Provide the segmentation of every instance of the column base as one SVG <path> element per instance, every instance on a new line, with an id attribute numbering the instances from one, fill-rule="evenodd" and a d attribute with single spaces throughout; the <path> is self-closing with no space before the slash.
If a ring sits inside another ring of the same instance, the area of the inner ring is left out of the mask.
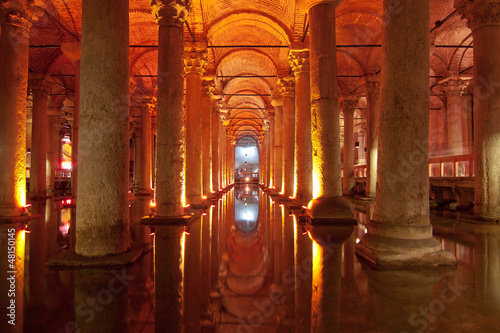
<path id="1" fill-rule="evenodd" d="M 330 225 L 357 225 L 357 221 L 354 217 L 354 208 L 353 204 L 342 197 L 320 197 L 315 199 L 314 199 L 309 202 L 307 211 L 308 221 L 311 225 L 319 225 L 323 224 Z"/>
<path id="2" fill-rule="evenodd" d="M 413 227 L 409 226 L 382 226 L 372 227 L 380 223 L 371 221 L 369 227 L 369 233 L 365 234 L 360 242 L 356 245 L 355 250 L 356 255 L 359 259 L 376 268 L 385 269 L 391 269 L 421 267 L 456 266 L 457 262 L 455 257 L 450 253 L 441 249 L 441 245 L 439 241 L 432 236 L 432 226 L 417 226 Z M 391 237 L 386 237 L 389 233 L 399 238 Z"/>

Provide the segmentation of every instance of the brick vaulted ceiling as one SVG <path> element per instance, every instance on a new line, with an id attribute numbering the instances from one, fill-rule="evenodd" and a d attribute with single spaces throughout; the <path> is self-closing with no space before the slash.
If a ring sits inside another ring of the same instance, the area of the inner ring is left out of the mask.
<path id="1" fill-rule="evenodd" d="M 289 46 L 304 40 L 307 44 L 307 15 L 296 8 L 295 0 L 193 0 L 184 31 L 185 41 L 205 41 L 209 47 L 207 73 L 216 76 L 216 85 L 222 91 L 232 130 L 237 129 L 237 136 L 258 135 L 270 106 L 270 95 L 275 88 L 278 76 L 291 75 L 288 59 Z M 380 71 L 382 26 L 383 19 L 382 0 L 344 0 L 336 10 L 337 44 L 339 83 L 339 94 L 364 93 L 359 81 L 360 76 Z M 53 74 L 57 84 L 52 93 L 71 93 L 75 87 L 74 77 L 76 65 L 62 53 L 58 46 L 64 41 L 80 41 L 82 0 L 35 0 L 38 16 L 32 26 L 30 34 L 30 72 Z M 444 103 L 440 92 L 434 88 L 435 83 L 451 74 L 472 74 L 472 49 L 463 46 L 472 45 L 471 31 L 455 11 L 452 0 L 431 0 L 431 24 L 429 28 L 431 41 L 430 87 L 431 91 L 431 107 L 441 107 Z M 156 82 L 157 60 L 157 48 L 144 46 L 158 45 L 158 31 L 148 0 L 130 0 L 130 74 L 133 85 L 132 107 L 134 102 L 134 95 L 154 94 Z M 241 75 L 253 78 L 226 78 Z M 402 5 L 398 0 L 394 0 L 394 6 Z M 51 45 L 56 47 L 39 47 L 43 45 Z M 261 46 L 286 46 L 274 48 Z M 243 45 L 250 47 L 227 47 Z M 269 76 L 264 78 L 254 76 Z"/>

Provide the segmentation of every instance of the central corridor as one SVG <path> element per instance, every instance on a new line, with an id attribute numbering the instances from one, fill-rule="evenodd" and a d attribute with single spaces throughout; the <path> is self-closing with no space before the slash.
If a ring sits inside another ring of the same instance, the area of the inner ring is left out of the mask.
<path id="1" fill-rule="evenodd" d="M 458 261 L 457 269 L 378 271 L 361 265 L 354 255 L 354 246 L 366 232 L 366 222 L 373 212 L 373 202 L 354 201 L 359 224 L 342 246 L 341 260 L 332 277 L 339 286 L 338 299 L 329 300 L 331 305 L 337 304 L 337 315 L 326 319 L 341 332 L 496 332 L 500 318 L 500 233 L 497 227 L 476 225 L 456 220 L 450 211 L 433 210 L 432 219 L 434 234 L 444 249 L 454 254 Z M 294 219 L 283 206 L 276 205 L 272 198 L 256 187 L 244 185 L 234 188 L 218 200 L 199 218 L 212 224 L 210 239 L 211 257 L 202 260 L 202 278 L 200 282 L 202 332 L 235 332 L 240 333 L 293 332 L 295 323 L 289 319 L 296 301 L 311 304 L 311 299 L 293 292 L 308 279 L 307 265 L 316 268 L 312 259 L 302 261 L 297 276 L 305 278 L 290 282 L 292 269 L 286 244 L 296 241 L 281 237 L 281 228 Z M 166 263 L 154 261 L 154 251 L 150 252 L 132 265 L 122 269 L 86 269 L 74 271 L 54 271 L 43 265 L 37 265 L 41 258 L 66 248 L 69 241 L 68 225 L 74 217 L 64 201 L 51 200 L 32 209 L 42 216 L 31 223 L 31 232 L 25 234 L 26 249 L 24 279 L 26 283 L 26 301 L 23 308 L 18 308 L 18 320 L 23 320 L 25 332 L 111 332 L 155 332 L 155 298 L 167 297 L 154 290 L 154 280 L 166 278 L 160 274 Z M 310 242 L 309 234 L 294 235 Z M 208 284 L 213 285 L 215 292 L 208 293 Z M 167 324 L 159 331 L 170 332 Z M 193 237 L 193 233 L 184 233 L 186 238 Z M 157 303 L 160 307 L 157 313 L 162 314 L 161 303 Z M 135 214 L 134 221 L 142 216 Z M 44 283 L 47 289 L 38 287 Z M 203 245 L 206 240 L 202 233 Z"/>

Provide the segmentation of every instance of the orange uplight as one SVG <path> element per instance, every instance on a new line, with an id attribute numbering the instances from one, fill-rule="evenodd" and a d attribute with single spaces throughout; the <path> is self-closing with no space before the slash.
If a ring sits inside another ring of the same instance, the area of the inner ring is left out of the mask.
<path id="1" fill-rule="evenodd" d="M 156 203 L 152 200 L 150 202 L 150 207 L 156 207 Z"/>
<path id="2" fill-rule="evenodd" d="M 207 198 L 207 196 L 202 196 L 202 199 L 206 200 Z"/>

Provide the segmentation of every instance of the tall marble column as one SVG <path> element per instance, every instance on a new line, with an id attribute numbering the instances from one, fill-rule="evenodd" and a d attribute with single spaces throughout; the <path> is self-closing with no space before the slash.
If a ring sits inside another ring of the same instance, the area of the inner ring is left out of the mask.
<path id="1" fill-rule="evenodd" d="M 156 0 L 151 2 L 152 11 L 156 18 L 158 26 L 158 81 L 157 104 L 157 141 L 155 199 L 157 212 L 156 216 L 165 217 L 175 217 L 183 215 L 184 191 L 184 114 L 183 110 L 184 62 L 183 58 L 184 52 L 183 29 L 185 18 L 188 14 L 184 1 L 166 1 Z M 155 238 L 155 331 L 161 331 L 168 327 L 171 331 L 180 332 L 183 328 L 183 290 L 184 248 L 185 236 L 182 226 L 157 227 Z"/>
<path id="2" fill-rule="evenodd" d="M 275 168 L 274 163 L 274 157 L 275 125 L 275 119 L 274 117 L 275 113 L 273 112 L 268 112 L 269 121 L 270 121 L 269 137 L 269 141 L 268 158 L 268 171 L 267 180 L 268 186 L 269 188 L 273 188 L 275 186 L 274 179 Z"/>
<path id="3" fill-rule="evenodd" d="M 152 140 L 152 115 L 155 107 L 154 102 L 150 97 L 142 101 L 141 110 L 141 123 L 140 146 L 140 161 L 135 162 L 140 164 L 139 171 L 139 191 L 144 194 L 152 193 L 152 151 L 153 147 Z"/>
<path id="4" fill-rule="evenodd" d="M 305 49 L 290 50 L 289 61 L 290 65 L 295 76 L 295 175 L 295 188 L 294 197 L 298 204 L 307 204 L 312 198 L 312 153 L 311 130 L 310 77 L 309 60 L 309 50 Z"/>
<path id="5" fill-rule="evenodd" d="M 462 130 L 463 123 L 464 111 L 461 93 L 466 86 L 466 81 L 459 77 L 453 76 L 439 82 L 440 87 L 446 98 L 446 104 L 447 144 L 447 155 L 460 155 L 464 154 L 464 147 L 463 128 Z"/>
<path id="6" fill-rule="evenodd" d="M 474 42 L 473 54 L 474 58 L 474 79 L 475 83 L 474 96 L 474 155 L 475 175 L 474 212 L 486 220 L 497 222 L 500 218 L 500 166 L 497 161 L 500 160 L 500 139 L 498 135 L 500 131 L 500 114 L 498 110 L 500 106 L 500 61 L 494 51 L 500 48 L 500 20 L 497 14 L 500 9 L 500 1 L 496 0 L 491 1 L 477 0 L 469 1 L 455 0 L 455 6 L 462 17 L 467 19 L 467 24 L 471 29 Z"/>
<path id="7" fill-rule="evenodd" d="M 273 186 L 276 192 L 281 193 L 283 189 L 283 98 L 279 95 L 275 94 L 271 102 L 275 109 L 274 124 L 274 158 L 273 162 L 274 166 L 274 179 Z"/>
<path id="8" fill-rule="evenodd" d="M 279 88 L 280 94 L 283 98 L 283 165 L 287 167 L 283 167 L 283 184 L 284 188 L 282 190 L 283 194 L 286 199 L 293 197 L 294 191 L 294 169 L 295 133 L 295 86 L 294 77 L 283 77 L 279 83 Z"/>
<path id="9" fill-rule="evenodd" d="M 347 221 L 352 222 L 354 214 L 352 205 L 342 198 L 342 189 L 340 163 L 340 133 L 339 124 L 336 47 L 335 8 L 342 1 L 298 1 L 297 4 L 300 9 L 308 11 L 310 26 L 310 55 L 311 119 L 313 162 L 313 199 L 308 206 L 308 215 L 313 219 L 327 219 L 332 223 Z"/>
<path id="10" fill-rule="evenodd" d="M 202 184 L 202 121 L 199 120 L 202 118 L 202 107 L 201 103 L 202 97 L 202 77 L 205 71 L 207 62 L 206 45 L 194 42 L 185 46 L 185 55 L 184 60 L 186 80 L 186 177 L 185 181 L 186 187 L 186 203 L 193 205 L 200 204 L 202 200 L 202 195 L 203 191 Z"/>
<path id="11" fill-rule="evenodd" d="M 354 194 L 354 121 L 353 117 L 355 109 L 359 101 L 359 96 L 343 96 L 341 100 L 341 107 L 344 117 L 344 138 L 343 161 L 343 177 L 342 181 L 343 187 L 343 194 L 350 196 Z"/>
<path id="12" fill-rule="evenodd" d="M 157 216 L 179 216 L 183 215 L 184 191 L 184 114 L 183 109 L 184 63 L 183 56 L 184 52 L 183 27 L 187 11 L 182 1 L 167 2 L 159 0 L 152 2 L 152 10 L 155 15 L 159 27 L 158 36 L 158 73 L 157 114 L 157 142 L 155 198 L 156 202 Z"/>
<path id="13" fill-rule="evenodd" d="M 356 255 L 370 264 L 383 268 L 395 267 L 456 265 L 456 260 L 452 254 L 442 250 L 440 242 L 433 237 L 429 214 L 428 138 L 429 107 L 429 21 L 430 15 L 429 0 L 424 0 L 417 2 L 407 0 L 401 3 L 400 10 L 392 15 L 383 29 L 383 44 L 380 135 L 377 178 L 378 184 L 374 215 L 368 226 L 368 231 L 356 247 Z M 385 0 L 383 10 L 388 10 L 392 2 Z M 413 98 L 400 99 L 402 93 Z M 410 53 L 412 57 L 412 62 L 406 62 Z"/>
<path id="14" fill-rule="evenodd" d="M 105 3 L 95 0 L 90 0 L 83 5 L 82 22 L 81 84 L 81 105 L 79 143 L 79 170 L 77 224 L 76 229 L 77 234 L 76 253 L 85 256 L 100 256 L 125 252 L 130 246 L 129 214 L 128 209 L 129 151 L 129 35 L 128 0 L 113 0 Z M 110 31 L 101 27 L 110 26 L 116 28 Z"/>
<path id="15" fill-rule="evenodd" d="M 202 83 L 201 117 L 202 131 L 201 129 L 202 147 L 202 193 L 205 198 L 212 194 L 212 153 L 211 132 L 212 110 L 212 103 L 214 88 L 214 80 L 211 78 L 205 78 Z"/>
<path id="16" fill-rule="evenodd" d="M 214 105 L 211 110 L 211 133 L 212 167 L 212 191 L 216 193 L 220 188 L 220 179 L 219 148 L 220 141 L 219 128 L 220 124 L 218 108 Z"/>
<path id="17" fill-rule="evenodd" d="M 365 88 L 367 103 L 367 153 L 367 173 L 365 193 L 368 198 L 374 198 L 376 189 L 377 174 L 378 147 L 380 123 L 380 85 L 379 78 L 374 75 L 368 75 L 363 78 L 365 84 Z"/>
<path id="18" fill-rule="evenodd" d="M 50 76 L 46 75 L 35 75 L 30 81 L 33 97 L 33 116 L 32 138 L 31 161 L 30 184 L 29 196 L 33 198 L 42 197 L 46 197 L 46 166 L 47 150 L 48 104 L 48 94 L 51 88 Z"/>
<path id="19" fill-rule="evenodd" d="M 0 153 L 0 180 L 0 216 L 19 216 L 26 201 L 26 104 L 28 76 L 29 32 L 28 13 L 13 8 L 0 11 L 1 26 L 0 47 L 1 52 L 0 71 L 0 126 L 0 142 L 1 146 Z M 28 1 L 19 1 L 27 6 Z"/>

